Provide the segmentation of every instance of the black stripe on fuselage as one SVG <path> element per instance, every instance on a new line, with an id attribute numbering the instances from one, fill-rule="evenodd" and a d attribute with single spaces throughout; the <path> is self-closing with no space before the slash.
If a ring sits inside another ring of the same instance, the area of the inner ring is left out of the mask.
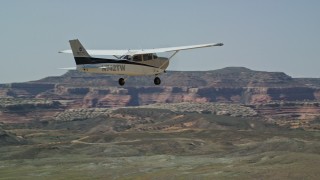
<path id="1" fill-rule="evenodd" d="M 110 63 L 127 64 L 140 65 L 150 67 L 159 68 L 157 67 L 145 64 L 132 61 L 124 60 L 107 59 L 103 58 L 84 57 L 74 57 L 75 61 L 76 61 L 76 65 L 93 64 L 97 64 Z"/>

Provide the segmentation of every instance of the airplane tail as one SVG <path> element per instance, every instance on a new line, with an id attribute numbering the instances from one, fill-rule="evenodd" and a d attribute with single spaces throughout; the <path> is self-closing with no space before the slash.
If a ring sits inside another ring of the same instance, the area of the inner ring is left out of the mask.
<path id="1" fill-rule="evenodd" d="M 81 64 L 85 64 L 90 62 L 90 59 L 91 57 L 83 46 L 78 39 L 74 39 L 69 41 L 73 54 L 75 60 L 77 65 Z"/>

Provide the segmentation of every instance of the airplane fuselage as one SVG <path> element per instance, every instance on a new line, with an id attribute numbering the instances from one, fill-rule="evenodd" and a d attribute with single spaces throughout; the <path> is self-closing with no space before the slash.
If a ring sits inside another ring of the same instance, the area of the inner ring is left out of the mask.
<path id="1" fill-rule="evenodd" d="M 200 48 L 216 46 L 223 46 L 223 43 L 205 44 L 186 46 L 172 47 L 166 48 L 162 48 L 139 50 L 86 50 L 82 45 L 78 39 L 74 39 L 69 41 L 72 51 L 68 50 L 60 51 L 63 53 L 68 53 L 72 52 L 77 66 L 76 70 L 83 72 L 109 74 L 130 76 L 149 75 L 155 75 L 154 82 L 155 85 L 160 85 L 161 81 L 159 75 L 165 72 L 169 64 L 169 60 L 181 50 L 193 49 Z M 169 58 L 164 57 L 160 57 L 155 53 L 162 53 L 165 52 L 174 52 Z M 100 55 L 113 56 L 118 59 L 100 58 L 93 57 L 90 55 Z M 119 85 L 123 86 L 125 82 L 128 77 L 123 78 L 119 78 Z"/>
<path id="2" fill-rule="evenodd" d="M 110 60 L 102 62 L 102 60 L 100 63 L 98 58 L 95 58 L 96 61 L 92 61 L 96 63 L 92 63 L 85 64 L 81 64 L 77 65 L 77 70 L 82 72 L 97 73 L 107 74 L 122 75 L 134 76 L 145 75 L 158 75 L 164 72 L 168 66 L 169 64 L 169 58 L 159 57 L 158 58 L 150 60 L 145 61 L 123 60 L 118 60 L 120 59 L 114 60 L 110 59 Z"/>

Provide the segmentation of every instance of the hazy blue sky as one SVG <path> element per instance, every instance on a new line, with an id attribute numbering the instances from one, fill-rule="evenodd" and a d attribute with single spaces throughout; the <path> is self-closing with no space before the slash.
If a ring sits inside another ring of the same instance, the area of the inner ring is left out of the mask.
<path id="1" fill-rule="evenodd" d="M 29 81 L 39 79 L 47 76 L 60 75 L 67 71 L 58 69 L 59 67 L 75 67 L 72 55 L 56 53 L 60 50 L 69 49 L 68 39 L 78 38 L 87 49 L 119 49 L 150 48 L 197 44 L 215 42 L 223 42 L 226 46 L 179 52 L 177 56 L 172 60 L 169 69 L 176 70 L 210 70 L 222 68 L 228 66 L 244 66 L 255 70 L 276 71 L 282 71 L 294 77 L 320 77 L 320 0 L 314 0 L 175 0 L 163 0 L 159 1 L 143 0 L 117 0 L 111 1 L 103 0 L 99 1 L 69 0 L 34 0 L 22 1 L 9 0 L 0 2 L 0 36 L 1 60 L 0 83 Z"/>

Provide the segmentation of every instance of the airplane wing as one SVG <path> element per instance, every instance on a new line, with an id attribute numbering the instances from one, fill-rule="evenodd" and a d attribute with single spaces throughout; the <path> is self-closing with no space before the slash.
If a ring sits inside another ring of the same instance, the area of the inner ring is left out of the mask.
<path id="1" fill-rule="evenodd" d="M 223 43 L 212 43 L 210 44 L 204 44 L 185 46 L 172 47 L 162 48 L 147 49 L 135 50 L 87 50 L 88 54 L 91 55 L 110 55 L 115 56 L 130 55 L 145 54 L 160 53 L 164 52 L 168 52 L 184 50 L 192 49 L 209 47 L 218 46 L 223 46 Z M 72 50 L 63 50 L 58 53 L 71 53 L 72 55 Z"/>
<path id="2" fill-rule="evenodd" d="M 168 52 L 184 50 L 194 49 L 198 48 L 202 48 L 216 46 L 223 46 L 223 43 L 212 43 L 210 44 L 202 44 L 198 45 L 182 46 L 175 47 L 161 48 L 149 49 L 134 51 L 130 51 L 133 53 L 129 55 L 144 54 L 157 53 Z"/>

